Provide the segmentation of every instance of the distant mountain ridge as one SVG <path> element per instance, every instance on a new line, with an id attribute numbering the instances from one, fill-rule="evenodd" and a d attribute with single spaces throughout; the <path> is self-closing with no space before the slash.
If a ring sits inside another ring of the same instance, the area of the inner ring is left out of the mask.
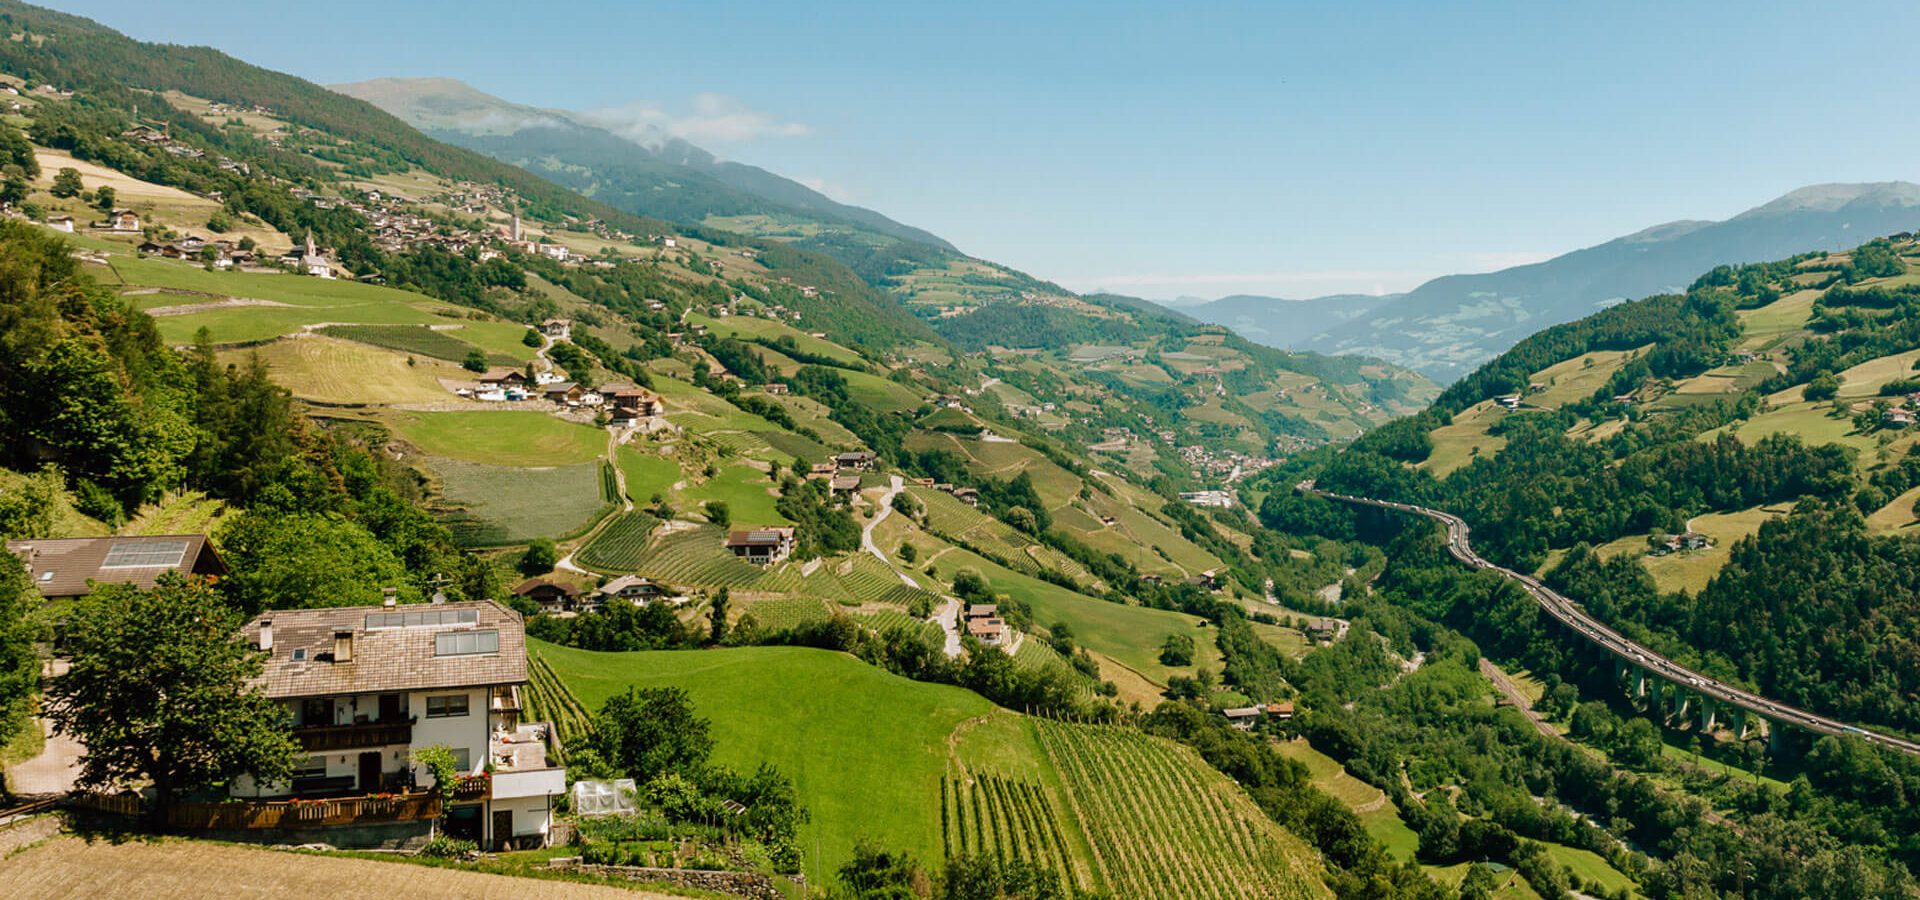
<path id="1" fill-rule="evenodd" d="M 1301 300 L 1252 295 L 1234 295 L 1192 305 L 1177 305 L 1170 308 L 1199 320 L 1227 326 L 1251 340 L 1283 349 L 1293 349 L 1326 330 L 1364 315 L 1403 296 L 1399 294 L 1370 295 L 1362 294 L 1341 294 Z"/>
<path id="2" fill-rule="evenodd" d="M 1354 298 L 1261 302 L 1258 298 L 1234 297 L 1180 310 L 1203 320 L 1232 327 L 1251 339 L 1279 347 L 1375 357 L 1411 368 L 1444 384 L 1465 376 L 1480 364 L 1544 328 L 1578 319 L 1614 302 L 1682 289 L 1701 273 L 1718 265 L 1765 261 L 1810 251 L 1847 249 L 1879 236 L 1920 228 L 1920 186 L 1902 181 L 1858 184 L 1822 184 L 1803 187 L 1724 221 L 1685 220 L 1667 223 L 1544 261 L 1489 273 L 1443 276 L 1346 319 L 1308 332 L 1323 308 L 1352 309 Z"/>
<path id="3" fill-rule="evenodd" d="M 648 131 L 643 139 L 613 132 L 588 113 L 533 107 L 512 103 L 450 78 L 386 78 L 329 86 L 332 90 L 370 102 L 437 139 L 528 168 L 610 204 L 631 208 L 641 199 L 651 215 L 695 225 L 715 216 L 772 215 L 814 220 L 958 253 L 954 245 L 924 230 L 905 225 L 875 211 L 838 202 L 798 182 L 755 166 L 722 160 L 703 148 L 659 130 Z"/>

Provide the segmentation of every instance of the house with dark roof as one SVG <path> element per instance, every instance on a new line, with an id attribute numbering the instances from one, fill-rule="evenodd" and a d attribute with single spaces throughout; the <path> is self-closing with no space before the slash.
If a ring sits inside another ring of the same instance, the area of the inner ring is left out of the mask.
<path id="1" fill-rule="evenodd" d="M 751 563 L 762 565 L 776 564 L 786 559 L 793 551 L 795 544 L 795 529 L 791 527 L 767 527 L 755 529 L 730 531 L 724 546 L 737 556 Z"/>
<path id="2" fill-rule="evenodd" d="M 498 368 L 487 371 L 479 380 L 483 387 L 501 388 L 514 387 L 525 387 L 529 382 L 527 377 L 520 369 L 506 368 Z"/>
<path id="3" fill-rule="evenodd" d="M 185 575 L 217 578 L 226 574 L 227 567 L 203 534 L 82 538 L 8 540 L 5 549 L 22 559 L 37 590 L 45 599 L 72 598 L 88 595 L 95 584 L 129 584 L 143 590 L 152 588 L 161 574 L 171 571 Z"/>
<path id="4" fill-rule="evenodd" d="M 582 591 L 569 584 L 538 578 L 529 578 L 516 585 L 511 591 L 514 595 L 527 598 L 539 604 L 543 612 L 556 612 L 571 611 L 577 608 Z"/>
<path id="5" fill-rule="evenodd" d="M 872 469 L 877 461 L 877 455 L 872 451 L 856 451 L 844 452 L 834 456 L 834 462 L 839 468 L 863 471 Z"/>
<path id="6" fill-rule="evenodd" d="M 414 750 L 435 744 L 452 749 L 462 775 L 446 813 L 446 832 L 492 848 L 545 846 L 551 825 L 554 801 L 566 792 L 565 770 L 547 759 L 555 738 L 550 724 L 522 721 L 522 704 L 528 678 L 524 626 L 519 615 L 501 603 L 490 601 L 281 610 L 260 614 L 244 626 L 239 637 L 266 655 L 259 690 L 286 708 L 294 737 L 307 753 L 289 782 L 263 785 L 243 777 L 230 786 L 233 797 L 251 799 L 308 799 L 419 791 L 433 784 L 433 774 L 413 761 Z"/>

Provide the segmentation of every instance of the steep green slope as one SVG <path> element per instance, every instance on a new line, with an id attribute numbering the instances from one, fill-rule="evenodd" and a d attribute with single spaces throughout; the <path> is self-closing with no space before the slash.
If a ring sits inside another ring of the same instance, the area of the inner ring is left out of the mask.
<path id="1" fill-rule="evenodd" d="M 1906 576 L 1912 543 L 1868 530 L 1898 530 L 1915 515 L 1894 503 L 1920 482 L 1910 408 L 1920 344 L 1920 296 L 1911 273 L 1920 253 L 1910 234 L 1836 254 L 1812 254 L 1767 264 L 1716 269 L 1696 281 L 1687 294 L 1630 302 L 1533 336 L 1448 389 L 1430 411 L 1377 429 L 1325 464 L 1321 483 L 1348 492 L 1413 500 L 1460 513 L 1474 526 L 1475 548 L 1506 565 L 1535 570 L 1608 623 L 1713 676 L 1832 716 L 1920 732 L 1920 673 L 1898 661 L 1920 607 L 1920 585 Z M 1499 439 L 1442 478 L 1415 467 L 1475 432 Z M 1269 525 L 1298 528 L 1310 521 L 1320 504 L 1276 492 L 1262 511 Z M 1669 552 L 1661 539 L 1688 530 L 1703 532 L 1712 545 Z M 1511 622 L 1501 639 L 1523 647 L 1535 625 Z M 1700 737 L 1723 746 L 1738 737 L 1724 733 Z M 1517 396 L 1511 412 L 1492 400 Z"/>
<path id="2" fill-rule="evenodd" d="M 899 223 L 871 210 L 838 203 L 803 185 L 753 166 L 719 160 L 709 152 L 663 132 L 630 138 L 599 126 L 591 114 L 525 107 L 483 93 L 457 81 L 441 78 L 390 78 L 330 86 L 332 90 L 371 102 L 437 139 L 541 172 L 548 178 L 614 206 L 637 209 L 683 224 L 699 224 L 726 217 L 772 217 L 866 234 L 871 241 L 889 238 L 951 251 L 955 248 L 932 234 Z"/>

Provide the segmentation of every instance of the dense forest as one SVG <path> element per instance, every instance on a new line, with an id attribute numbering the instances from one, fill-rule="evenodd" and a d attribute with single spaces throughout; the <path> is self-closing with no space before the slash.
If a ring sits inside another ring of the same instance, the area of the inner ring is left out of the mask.
<path id="1" fill-rule="evenodd" d="M 1627 303 L 1536 335 L 1447 390 L 1433 409 L 1383 426 L 1343 450 L 1306 454 L 1271 475 L 1260 519 L 1275 530 L 1379 545 L 1391 560 L 1359 614 L 1380 621 L 1398 653 L 1425 652 L 1422 668 L 1385 691 L 1335 692 L 1312 703 L 1301 727 L 1319 746 L 1392 795 L 1421 837 L 1422 858 L 1484 852 L 1489 836 L 1453 825 L 1455 811 L 1494 822 L 1517 836 L 1582 846 L 1607 855 L 1618 837 L 1649 856 L 1614 860 L 1653 896 L 1889 896 L 1911 891 L 1920 853 L 1912 804 L 1920 762 L 1849 737 L 1798 737 L 1773 756 L 1761 740 L 1710 736 L 1662 718 L 1627 696 L 1607 661 L 1576 652 L 1557 625 L 1508 580 L 1462 567 L 1441 551 L 1439 529 L 1424 520 L 1332 503 L 1285 489 L 1304 476 L 1338 492 L 1413 502 L 1458 513 L 1473 527 L 1475 549 L 1490 559 L 1541 578 L 1629 636 L 1711 676 L 1838 718 L 1920 734 L 1920 661 L 1911 624 L 1920 613 L 1920 583 L 1907 576 L 1915 549 L 1910 537 L 1872 535 L 1863 518 L 1919 483 L 1920 457 L 1895 451 L 1867 459 L 1854 447 L 1778 433 L 1747 441 L 1727 432 L 1767 408 L 1763 396 L 1805 384 L 1807 400 L 1831 399 L 1841 370 L 1920 346 L 1920 306 L 1906 289 L 1850 285 L 1903 271 L 1904 261 L 1874 241 L 1858 262 L 1830 263 L 1820 256 L 1717 269 L 1680 294 Z M 1615 395 L 1665 386 L 1735 360 L 1741 310 L 1761 309 L 1796 291 L 1825 288 L 1803 338 L 1783 349 L 1781 371 L 1739 394 L 1660 410 L 1621 401 Z M 1433 432 L 1477 404 L 1503 394 L 1526 395 L 1537 371 L 1595 350 L 1636 351 L 1589 398 L 1500 416 L 1486 430 L 1503 444 L 1440 478 L 1420 466 L 1435 451 Z M 1679 533 L 1698 515 L 1771 505 L 1792 507 L 1731 544 L 1724 566 L 1696 592 L 1661 592 L 1634 552 L 1603 557 L 1595 548 L 1630 535 Z M 1474 702 L 1473 656 L 1444 637 L 1454 629 L 1499 662 L 1545 675 L 1549 690 L 1534 707 L 1602 758 L 1540 735 L 1515 714 L 1482 712 Z M 1704 773 L 1666 758 L 1664 740 L 1791 781 L 1783 792 Z M 1404 771 L 1415 794 L 1460 777 L 1466 791 L 1440 802 L 1405 796 Z M 1319 653 L 1300 673 L 1302 695 L 1314 700 L 1314 673 L 1338 654 Z M 1622 425 L 1598 440 L 1580 435 L 1581 423 L 1613 418 Z M 1664 787 L 1677 782 L 1721 812 L 1711 815 Z M 1573 816 L 1541 810 L 1528 794 L 1556 797 Z M 1851 416 L 1854 427 L 1878 432 L 1881 412 Z"/>

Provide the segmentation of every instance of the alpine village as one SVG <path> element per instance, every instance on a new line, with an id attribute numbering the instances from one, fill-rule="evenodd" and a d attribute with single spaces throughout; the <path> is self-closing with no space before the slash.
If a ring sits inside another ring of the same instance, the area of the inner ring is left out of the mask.
<path id="1" fill-rule="evenodd" d="M 573 118 L 562 135 L 460 129 L 451 116 L 525 109 L 442 78 L 321 86 L 202 47 L 142 42 L 75 15 L 0 0 L 0 887 L 4 897 L 378 896 L 864 898 L 1920 898 L 1920 243 L 1920 187 L 1826 184 L 1762 207 L 1774 244 L 1675 244 L 1666 290 L 1619 276 L 1613 302 L 1535 316 L 1503 338 L 1448 309 L 1425 342 L 1271 347 L 1230 314 L 1061 288 L 864 209 L 730 181 Z"/>

